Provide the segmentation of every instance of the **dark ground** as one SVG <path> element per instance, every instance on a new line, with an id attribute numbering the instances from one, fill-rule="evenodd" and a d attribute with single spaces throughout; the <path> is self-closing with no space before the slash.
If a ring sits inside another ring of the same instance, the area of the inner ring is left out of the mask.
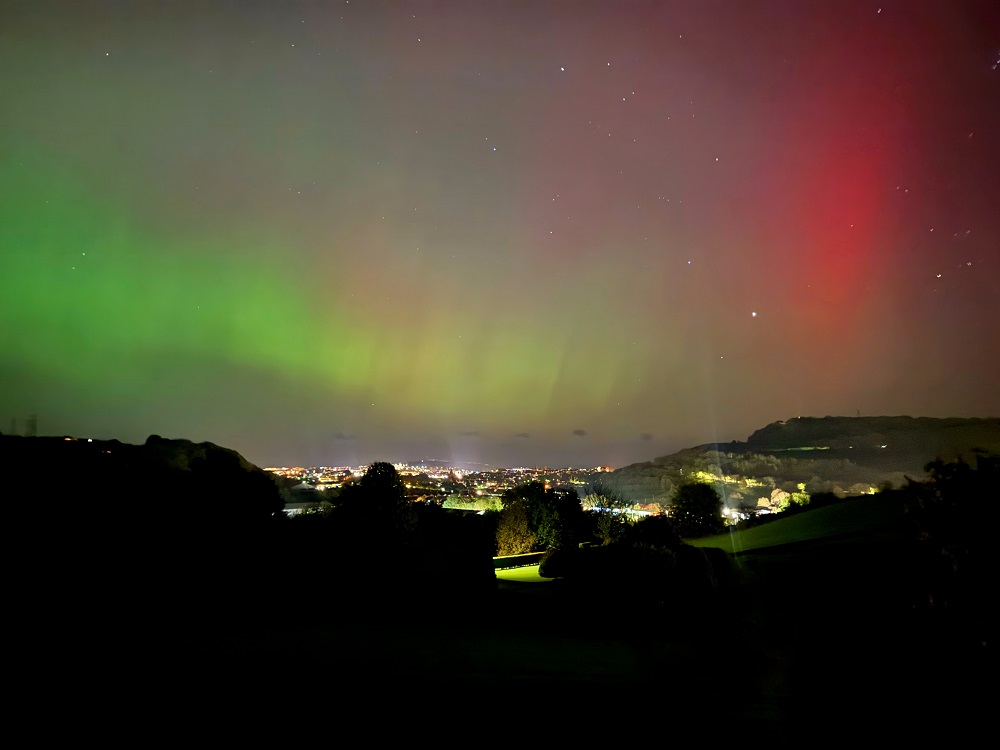
<path id="1" fill-rule="evenodd" d="M 584 742 L 605 735 L 618 741 L 637 741 L 649 731 L 662 738 L 767 737 L 771 746 L 841 738 L 970 741 L 991 714 L 988 650 L 968 621 L 953 612 L 902 606 L 900 583 L 907 578 L 882 541 L 818 543 L 771 550 L 741 561 L 746 596 L 739 611 L 716 623 L 651 606 L 632 608 L 581 600 L 555 584 L 500 584 L 495 594 L 477 602 L 454 601 L 435 612 L 354 602 L 348 609 L 297 622 L 275 618 L 265 627 L 233 624 L 221 631 L 206 628 L 194 637 L 139 643 L 128 679 L 152 694 L 168 692 L 170 709 L 182 714 L 227 706 L 238 716 L 262 704 L 305 717 L 325 716 L 342 727 L 357 726 L 390 739 L 446 725 L 453 738 L 503 732 L 519 744 L 548 736 Z"/>
<path id="2" fill-rule="evenodd" d="M 170 604 L 77 597 L 74 602 L 18 615 L 38 626 L 9 652 L 20 669 L 9 672 L 27 716 L 62 717 L 41 724 L 54 733 L 86 725 L 87 733 L 170 732 L 205 722 L 242 731 L 269 722 L 305 728 L 317 723 L 336 733 L 360 731 L 384 740 L 427 738 L 447 744 L 575 742 L 697 739 L 709 743 L 765 737 L 770 746 L 842 739 L 970 743 L 991 716 L 992 643 L 986 643 L 984 624 L 966 611 L 914 604 L 909 586 L 912 576 L 899 539 L 884 536 L 820 541 L 759 550 L 738 559 L 741 585 L 732 606 L 710 612 L 682 611 L 652 599 L 639 603 L 614 598 L 613 592 L 582 593 L 558 582 L 537 584 L 502 583 L 473 597 L 440 591 L 432 604 L 404 580 L 392 596 L 373 584 L 347 595 L 332 575 L 323 589 L 309 582 L 313 606 L 303 606 L 303 586 L 286 599 L 253 595 L 193 603 L 175 597 Z"/>

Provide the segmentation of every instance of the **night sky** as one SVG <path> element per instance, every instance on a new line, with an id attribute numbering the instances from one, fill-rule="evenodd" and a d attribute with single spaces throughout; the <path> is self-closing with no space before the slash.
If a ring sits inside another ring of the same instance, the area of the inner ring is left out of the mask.
<path id="1" fill-rule="evenodd" d="M 767 423 L 800 415 L 998 416 L 1000 405 L 1000 6 L 995 0 L 629 2 L 4 2 L 0 10 L 0 431 L 36 413 L 39 433 L 143 441 L 151 433 L 231 446 L 259 465 L 351 464 L 428 458 L 507 465 L 624 465 L 704 442 L 738 440 Z"/>

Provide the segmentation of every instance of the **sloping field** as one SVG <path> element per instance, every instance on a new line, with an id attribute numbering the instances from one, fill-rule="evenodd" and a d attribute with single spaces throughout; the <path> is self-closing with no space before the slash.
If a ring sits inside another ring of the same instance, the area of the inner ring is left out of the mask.
<path id="1" fill-rule="evenodd" d="M 685 540 L 691 545 L 701 547 L 717 547 L 733 554 L 756 549 L 834 537 L 860 536 L 879 533 L 898 527 L 902 517 L 901 505 L 895 498 L 876 495 L 847 500 L 835 505 L 790 516 L 760 526 L 697 539 Z"/>

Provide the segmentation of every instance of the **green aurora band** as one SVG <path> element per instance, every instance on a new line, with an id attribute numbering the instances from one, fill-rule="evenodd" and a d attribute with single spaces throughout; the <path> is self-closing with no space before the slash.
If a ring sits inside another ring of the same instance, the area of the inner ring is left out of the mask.
<path id="1" fill-rule="evenodd" d="M 628 363 L 595 357 L 586 368 L 577 367 L 572 345 L 579 326 L 571 311 L 539 327 L 540 308 L 529 303 L 471 301 L 456 293 L 442 303 L 416 308 L 403 320 L 377 297 L 408 294 L 407 281 L 386 270 L 385 278 L 356 282 L 347 269 L 330 280 L 281 266 L 283 243 L 258 228 L 213 229 L 213 236 L 148 230 L 128 214 L 126 198 L 99 196 L 75 174 L 22 146 L 0 179 L 0 292 L 9 311 L 0 342 L 6 355 L 28 367 L 26 376 L 62 382 L 94 401 L 149 395 L 150 390 L 169 387 L 162 376 L 188 367 L 228 374 L 243 368 L 269 376 L 353 415 L 344 429 L 362 430 L 380 418 L 360 407 L 375 404 L 388 420 L 447 429 L 486 423 L 494 430 L 516 431 L 545 419 L 565 420 L 564 432 L 578 410 L 600 412 L 613 392 L 622 393 L 622 370 Z M 613 336 L 609 321 L 591 318 L 586 341 Z"/>

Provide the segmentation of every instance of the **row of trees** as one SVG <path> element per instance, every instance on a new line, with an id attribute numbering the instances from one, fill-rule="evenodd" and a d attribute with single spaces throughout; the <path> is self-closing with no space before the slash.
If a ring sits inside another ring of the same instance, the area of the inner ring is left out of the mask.
<path id="1" fill-rule="evenodd" d="M 496 553 L 501 556 L 576 546 L 584 541 L 608 545 L 621 539 L 633 523 L 626 511 L 629 505 L 620 495 L 600 485 L 592 486 L 582 502 L 576 491 L 548 487 L 537 480 L 508 490 L 501 496 L 501 509 L 487 514 L 487 521 L 495 530 Z M 362 528 L 375 530 L 383 545 L 399 550 L 412 548 L 419 543 L 421 509 L 407 498 L 404 484 L 392 464 L 377 461 L 371 465 L 359 482 L 345 485 L 334 502 L 330 516 L 344 533 L 353 536 Z M 680 486 L 674 498 L 669 523 L 673 532 L 679 536 L 688 537 L 714 533 L 722 529 L 721 498 L 709 484 L 693 483 Z"/>
<path id="2" fill-rule="evenodd" d="M 506 491 L 502 497 L 502 507 L 497 520 L 497 554 L 502 556 L 519 554 L 538 549 L 552 549 L 575 543 L 584 527 L 583 509 L 575 491 L 567 491 L 548 488 L 541 482 L 532 482 Z"/>
<path id="3" fill-rule="evenodd" d="M 593 486 L 581 502 L 576 492 L 549 488 L 539 482 L 532 482 L 506 491 L 502 497 L 502 508 L 498 514 L 496 525 L 497 554 L 502 556 L 574 546 L 581 541 L 596 541 L 604 546 L 622 539 L 633 521 L 626 511 L 630 505 L 620 495 L 600 485 Z M 717 492 L 709 484 L 689 483 L 679 487 L 673 501 L 669 522 L 674 533 L 685 538 L 718 533 L 723 527 L 721 512 L 722 502 Z M 590 510 L 584 514 L 584 505 Z"/>

